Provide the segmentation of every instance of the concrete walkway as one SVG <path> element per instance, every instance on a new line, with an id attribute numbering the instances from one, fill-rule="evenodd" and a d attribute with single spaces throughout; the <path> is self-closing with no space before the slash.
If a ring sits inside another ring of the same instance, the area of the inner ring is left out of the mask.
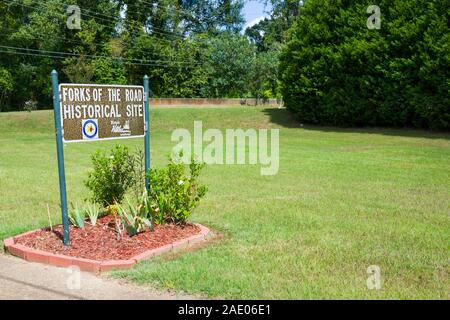
<path id="1" fill-rule="evenodd" d="M 141 286 L 134 285 L 124 281 L 113 279 L 109 279 L 104 276 L 97 276 L 89 273 L 79 272 L 73 269 L 59 268 L 40 264 L 32 263 L 10 256 L 0 254 L 0 299 L 33 299 L 56 300 L 88 299 L 99 300 L 106 299 L 119 300 L 158 300 L 189 299 L 196 298 L 191 296 L 182 295 L 167 291 L 163 291 Z"/>

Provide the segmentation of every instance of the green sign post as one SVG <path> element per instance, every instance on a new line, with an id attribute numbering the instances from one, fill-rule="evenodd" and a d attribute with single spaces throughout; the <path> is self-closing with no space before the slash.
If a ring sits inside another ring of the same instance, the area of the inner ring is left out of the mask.
<path id="1" fill-rule="evenodd" d="M 144 141 L 145 147 L 145 172 L 148 173 L 150 169 L 150 133 L 149 135 L 150 126 L 149 128 L 150 122 L 149 103 L 149 78 L 146 74 L 144 77 L 144 99 L 145 107 L 144 107 L 146 111 L 145 114 L 145 125 L 144 129 L 146 133 L 145 136 L 145 143 Z M 147 174 L 145 183 L 147 191 L 148 191 L 150 187 L 150 183 Z"/>
<path id="2" fill-rule="evenodd" d="M 95 85 L 91 84 L 59 84 L 57 71 L 53 70 L 51 74 L 53 96 L 54 118 L 55 123 L 58 166 L 62 219 L 64 230 L 64 245 L 68 246 L 70 242 L 70 235 L 66 188 L 64 157 L 63 143 L 131 138 L 136 137 L 144 137 L 145 163 L 145 172 L 150 171 L 150 126 L 149 103 L 149 76 L 144 77 L 144 86 Z M 146 176 L 145 184 L 148 191 L 150 182 Z"/>
<path id="3" fill-rule="evenodd" d="M 60 100 L 58 78 L 58 74 L 56 70 L 53 70 L 51 74 L 53 95 L 54 118 L 55 122 L 57 152 L 60 195 L 62 215 L 62 219 L 64 231 L 63 237 L 64 245 L 68 246 L 70 243 L 70 234 L 68 212 L 67 202 L 66 185 L 65 175 L 64 154 L 62 136 L 61 115 L 60 104 Z"/>

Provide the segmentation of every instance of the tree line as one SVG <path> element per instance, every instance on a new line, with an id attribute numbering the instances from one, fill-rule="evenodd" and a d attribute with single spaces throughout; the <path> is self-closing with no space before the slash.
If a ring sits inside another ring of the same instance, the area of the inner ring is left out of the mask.
<path id="1" fill-rule="evenodd" d="M 31 101 L 36 101 L 38 108 L 48 108 L 51 104 L 51 89 L 48 76 L 53 68 L 60 72 L 60 82 L 85 83 L 140 84 L 144 74 L 149 74 L 152 97 L 254 98 L 263 99 L 280 97 L 278 77 L 278 59 L 282 42 L 279 34 L 269 43 L 260 40 L 280 30 L 275 30 L 264 35 L 263 31 L 244 33 L 243 0 L 100 0 L 96 1 L 80 0 L 0 0 L 0 111 L 20 110 Z M 284 1 L 272 0 L 275 8 L 280 6 Z M 79 28 L 72 28 L 77 23 L 77 12 L 81 18 Z M 70 5 L 77 5 L 80 11 L 73 9 Z"/>
<path id="2" fill-rule="evenodd" d="M 450 2 L 445 0 L 379 0 L 376 5 L 355 0 L 259 0 L 267 5 L 269 17 L 244 30 L 243 0 L 35 0 L 0 0 L 0 111 L 19 110 L 37 100 L 39 109 L 51 106 L 50 70 L 57 69 L 63 82 L 86 83 L 140 84 L 145 73 L 150 76 L 153 97 L 181 97 L 283 99 L 285 104 L 303 123 L 342 126 L 384 126 L 450 129 L 449 77 L 450 63 Z M 68 28 L 68 7 L 73 4 L 80 6 L 81 29 Z M 380 24 L 375 29 L 368 26 L 376 22 Z"/>

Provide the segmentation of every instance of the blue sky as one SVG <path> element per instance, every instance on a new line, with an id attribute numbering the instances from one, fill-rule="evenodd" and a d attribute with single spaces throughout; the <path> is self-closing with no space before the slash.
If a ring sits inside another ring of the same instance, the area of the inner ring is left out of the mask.
<path id="1" fill-rule="evenodd" d="M 258 23 L 259 21 L 263 19 L 264 16 L 268 16 L 264 12 L 264 11 L 268 11 L 269 7 L 265 8 L 264 4 L 257 0 L 245 0 L 244 15 L 246 22 L 246 27 L 251 26 Z"/>

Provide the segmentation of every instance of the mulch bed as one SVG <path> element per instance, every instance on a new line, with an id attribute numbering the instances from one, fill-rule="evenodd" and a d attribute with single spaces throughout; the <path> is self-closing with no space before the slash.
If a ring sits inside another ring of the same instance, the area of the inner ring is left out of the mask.
<path id="1" fill-rule="evenodd" d="M 187 224 L 183 226 L 171 225 L 155 226 L 154 230 L 141 233 L 130 238 L 125 231 L 120 240 L 117 239 L 117 234 L 114 228 L 114 218 L 110 216 L 106 216 L 98 219 L 96 227 L 86 223 L 85 228 L 81 229 L 70 225 L 71 246 L 65 247 L 62 242 L 62 238 L 63 230 L 62 226 L 55 226 L 52 231 L 48 228 L 39 230 L 35 233 L 16 238 L 16 243 L 39 250 L 73 257 L 89 259 L 100 261 L 109 260 L 126 260 L 149 250 L 164 246 L 200 233 L 200 228 L 192 224 Z"/>

